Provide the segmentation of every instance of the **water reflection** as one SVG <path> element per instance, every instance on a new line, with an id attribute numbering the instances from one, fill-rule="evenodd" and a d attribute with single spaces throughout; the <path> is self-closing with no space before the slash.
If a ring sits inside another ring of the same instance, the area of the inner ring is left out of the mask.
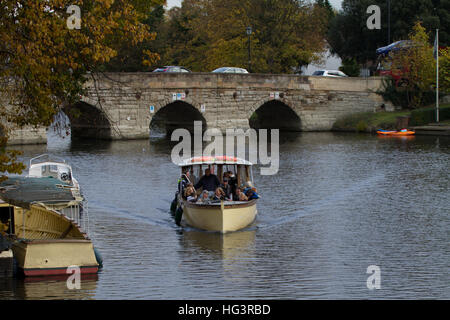
<path id="1" fill-rule="evenodd" d="M 21 299 L 21 300 L 28 299 L 34 300 L 37 299 L 68 299 L 72 300 L 93 299 L 97 288 L 98 277 L 97 273 L 92 275 L 82 275 L 81 278 L 80 289 L 68 289 L 66 282 L 69 276 L 54 276 L 38 277 L 16 278 L 0 278 L 0 300 Z"/>
<path id="2" fill-rule="evenodd" d="M 255 235 L 256 231 L 254 230 L 246 231 L 240 231 L 224 234 L 214 232 L 192 231 L 184 231 L 180 240 L 183 246 L 187 248 L 195 247 L 205 253 L 213 255 L 224 260 L 225 262 L 233 259 L 243 254 L 250 257 L 252 249 L 254 249 Z"/>
<path id="3" fill-rule="evenodd" d="M 51 280 L 38 283 L 28 283 L 18 279 L 0 285 L 0 299 L 58 298 L 89 299 L 199 299 L 258 298 L 291 299 L 344 298 L 371 299 L 450 298 L 448 267 L 450 263 L 449 220 L 450 156 L 450 138 L 417 136 L 413 139 L 382 139 L 373 134 L 318 133 L 284 134 L 280 135 L 280 170 L 276 176 L 260 176 L 258 166 L 254 170 L 255 184 L 261 197 L 258 203 L 258 215 L 255 224 L 248 230 L 223 235 L 176 227 L 169 210 L 180 172 L 170 160 L 171 147 L 176 143 L 163 138 L 137 141 L 73 141 L 64 148 L 56 149 L 52 146 L 21 146 L 24 161 L 48 151 L 64 158 L 74 166 L 74 173 L 89 200 L 90 235 L 103 257 L 104 268 L 96 281 L 82 293 L 66 292 L 65 283 Z M 382 273 L 382 290 L 371 291 L 366 288 L 367 266 L 380 265 Z"/>

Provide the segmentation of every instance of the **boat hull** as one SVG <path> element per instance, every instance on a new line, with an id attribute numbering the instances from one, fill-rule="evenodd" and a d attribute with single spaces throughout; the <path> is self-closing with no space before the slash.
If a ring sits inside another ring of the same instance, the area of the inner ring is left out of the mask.
<path id="1" fill-rule="evenodd" d="M 96 259 L 92 242 L 89 240 L 82 240 L 74 239 L 72 240 L 43 240 L 17 241 L 13 243 L 12 249 L 18 266 L 24 274 L 26 276 L 61 275 L 67 274 L 67 267 L 79 266 L 81 274 L 88 274 L 97 273 L 99 266 Z"/>
<path id="2" fill-rule="evenodd" d="M 256 200 L 252 200 L 248 202 L 244 202 L 223 204 L 223 206 L 219 204 L 214 205 L 198 204 L 185 201 L 183 203 L 183 219 L 188 225 L 202 230 L 219 232 L 223 233 L 236 231 L 244 228 L 250 225 L 255 220 L 257 213 Z"/>

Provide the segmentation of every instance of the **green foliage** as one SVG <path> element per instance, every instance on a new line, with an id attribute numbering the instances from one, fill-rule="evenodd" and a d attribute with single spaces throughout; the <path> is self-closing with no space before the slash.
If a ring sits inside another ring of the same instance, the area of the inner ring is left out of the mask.
<path id="1" fill-rule="evenodd" d="M 344 0 L 342 4 L 342 9 L 333 20 L 332 20 L 327 39 L 332 48 L 332 52 L 337 54 L 342 58 L 354 58 L 358 63 L 363 64 L 367 62 L 376 60 L 376 49 L 380 47 L 388 45 L 387 5 L 388 1 L 384 0 Z M 450 29 L 450 0 L 442 0 L 438 1 L 430 0 L 399 0 L 395 1 L 390 1 L 391 7 L 391 43 L 398 40 L 406 39 L 411 29 L 417 21 L 421 21 L 426 30 L 429 32 L 438 28 L 443 31 L 441 34 L 441 45 L 446 46 L 450 45 L 450 38 L 448 32 Z M 366 21 L 369 16 L 366 12 L 369 5 L 379 5 L 382 14 L 381 25 L 381 29 L 369 30 L 366 25 Z"/>
<path id="2" fill-rule="evenodd" d="M 290 73 L 298 71 L 303 66 L 321 59 L 321 54 L 325 49 L 325 36 L 328 24 L 327 17 L 327 11 L 315 4 L 311 4 L 306 1 L 288 0 L 183 0 L 181 8 L 172 8 L 169 12 L 166 27 L 157 36 L 167 44 L 160 53 L 161 59 L 158 64 L 163 65 L 182 65 L 194 71 L 210 71 L 218 67 L 229 66 L 248 68 L 248 52 L 249 38 L 245 31 L 248 26 L 252 27 L 253 32 L 250 38 L 251 52 L 251 72 L 270 73 Z"/>
<path id="3" fill-rule="evenodd" d="M 431 123 L 436 122 L 436 107 L 430 107 L 417 109 L 411 111 L 411 116 L 410 125 L 416 126 L 425 125 Z M 450 120 L 450 105 L 443 105 L 445 106 L 440 106 L 439 111 L 439 120 L 441 121 Z"/>
<path id="4" fill-rule="evenodd" d="M 316 3 L 318 7 L 323 9 L 325 12 L 326 18 L 328 22 L 328 29 L 330 26 L 330 24 L 333 18 L 335 17 L 336 13 L 329 1 L 330 0 L 316 0 Z"/>
<path id="5" fill-rule="evenodd" d="M 436 76 L 435 61 L 433 57 L 433 49 L 429 42 L 429 38 L 423 26 L 418 22 L 414 27 L 409 39 L 413 45 L 409 48 L 393 53 L 390 58 L 391 64 L 391 70 L 401 76 L 402 80 L 391 80 L 384 83 L 384 89 L 381 93 L 385 100 L 390 101 L 395 105 L 405 108 L 418 108 L 431 102 L 434 95 L 433 93 L 436 82 Z"/>
<path id="6" fill-rule="evenodd" d="M 343 72 L 347 75 L 351 77 L 358 77 L 360 74 L 360 66 L 356 61 L 355 59 L 343 59 L 342 62 L 342 66 L 338 69 Z"/>
<path id="7" fill-rule="evenodd" d="M 402 88 L 397 86 L 396 81 L 390 77 L 382 79 L 382 88 L 376 92 L 383 97 L 384 101 L 390 101 L 393 105 L 402 107 L 404 109 L 409 107 L 407 92 Z"/>
<path id="8" fill-rule="evenodd" d="M 448 47 L 445 49 L 440 50 L 439 65 L 439 72 L 440 92 L 450 94 L 450 47 Z"/>
<path id="9" fill-rule="evenodd" d="M 357 123 L 356 127 L 356 131 L 359 132 L 364 132 L 366 131 L 368 127 L 367 123 L 363 120 L 361 120 Z"/>
<path id="10" fill-rule="evenodd" d="M 0 76 L 2 82 L 0 89 L 0 140 L 0 172 L 20 172 L 21 166 L 16 161 L 17 153 L 5 150 L 5 146 L 8 136 L 7 123 L 12 123 L 18 126 L 33 125 L 49 126 L 55 115 L 64 108 L 69 108 L 79 100 L 87 73 L 98 71 L 99 67 L 113 59 L 121 48 L 134 46 L 151 37 L 148 26 L 140 22 L 145 12 L 138 11 L 127 0 L 100 0 L 92 1 L 60 0 L 30 1 L 2 0 L 0 8 Z M 81 12 L 81 29 L 71 29 L 67 27 L 69 15 L 66 11 L 69 5 L 79 5 Z M 148 3 L 162 2 L 159 0 L 135 0 L 130 1 L 144 11 L 148 10 Z M 156 56 L 148 50 L 143 53 L 142 59 L 150 61 Z"/>
<path id="11" fill-rule="evenodd" d="M 410 113 L 406 111 L 401 111 L 399 112 L 376 112 L 378 113 L 370 112 L 358 113 L 343 117 L 339 119 L 335 122 L 333 126 L 333 130 L 353 131 L 362 132 L 375 131 L 379 129 L 395 129 L 398 117 L 408 116 Z"/>
<path id="12" fill-rule="evenodd" d="M 161 43 L 155 39 L 157 35 L 161 30 L 165 21 L 165 11 L 164 6 L 165 0 L 134 0 L 133 3 L 136 9 L 140 14 L 140 22 L 148 27 L 152 33 L 141 42 L 132 47 L 124 41 L 117 51 L 117 55 L 108 62 L 100 67 L 100 70 L 112 72 L 129 72 L 150 71 L 152 70 L 151 66 L 159 60 L 161 56 L 157 53 L 162 52 Z M 154 52 L 153 59 L 145 61 L 146 52 Z"/>

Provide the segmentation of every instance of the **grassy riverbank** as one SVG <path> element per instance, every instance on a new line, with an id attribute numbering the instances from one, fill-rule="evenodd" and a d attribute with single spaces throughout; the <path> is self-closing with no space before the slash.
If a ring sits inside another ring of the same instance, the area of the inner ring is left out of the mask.
<path id="1" fill-rule="evenodd" d="M 433 107 L 420 108 L 420 109 L 389 112 L 376 112 L 378 113 L 369 112 L 359 113 L 347 116 L 337 120 L 333 126 L 332 130 L 337 131 L 366 132 L 374 132 L 379 129 L 392 130 L 399 129 L 401 128 L 397 128 L 399 118 L 410 117 L 409 126 L 416 126 L 425 125 L 431 122 L 434 122 L 435 112 L 435 108 Z M 440 122 L 447 123 L 450 121 L 450 104 L 445 104 L 440 107 Z"/>

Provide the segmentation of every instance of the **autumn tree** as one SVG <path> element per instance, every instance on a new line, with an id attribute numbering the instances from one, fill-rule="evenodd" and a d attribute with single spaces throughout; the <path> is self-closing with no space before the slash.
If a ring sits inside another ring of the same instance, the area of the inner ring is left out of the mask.
<path id="1" fill-rule="evenodd" d="M 442 49 L 440 51 L 440 56 L 439 60 L 440 68 L 439 66 L 440 87 L 440 91 L 443 93 L 450 93 L 450 47 L 446 47 L 448 48 Z"/>
<path id="2" fill-rule="evenodd" d="M 123 45 L 135 46 L 144 40 L 154 38 L 147 25 L 141 22 L 144 17 L 140 10 L 148 4 L 148 0 L 34 0 L 0 0 L 0 82 L 0 122 L 1 126 L 0 163 L 0 173 L 9 172 L 20 172 L 21 167 L 17 166 L 14 153 L 8 153 L 5 148 L 11 123 L 18 126 L 33 125 L 50 126 L 55 115 L 64 108 L 68 108 L 77 102 L 83 92 L 83 84 L 89 71 L 92 75 L 100 66 L 109 62 Z M 76 24 L 72 24 L 74 16 L 67 12 L 69 5 L 76 5 L 80 9 L 81 17 L 79 30 Z M 156 56 L 147 49 L 142 59 L 149 64 L 153 63 Z M 162 2 L 155 0 L 154 3 Z"/>
<path id="3" fill-rule="evenodd" d="M 394 88 L 397 95 L 401 95 L 405 97 L 405 101 L 404 106 L 411 108 L 415 108 L 422 107 L 427 97 L 433 97 L 433 93 L 436 83 L 436 62 L 433 56 L 433 48 L 430 44 L 429 37 L 424 27 L 419 22 L 414 25 L 413 29 L 408 38 L 409 42 L 408 46 L 398 51 L 390 53 L 389 59 L 391 63 L 391 69 L 401 76 L 404 80 L 401 85 L 394 86 L 392 83 L 391 89 Z"/>
<path id="4" fill-rule="evenodd" d="M 388 45 L 388 1 L 384 0 L 344 0 L 342 3 L 342 9 L 335 17 L 331 23 L 327 38 L 331 46 L 333 53 L 337 54 L 343 59 L 354 59 L 360 64 L 364 64 L 367 62 L 374 62 L 377 58 L 376 53 L 376 49 Z M 390 31 L 391 29 L 390 42 L 406 39 L 411 29 L 417 21 L 421 21 L 426 30 L 429 32 L 438 28 L 443 30 L 441 40 L 442 45 L 449 45 L 450 41 L 447 32 L 450 21 L 449 16 L 450 0 L 397 0 L 395 1 L 390 1 L 391 8 Z M 366 23 L 370 15 L 366 12 L 369 5 L 378 5 L 381 10 L 381 29 L 368 30 Z"/>
<path id="5" fill-rule="evenodd" d="M 248 38 L 246 31 L 247 26 L 252 26 L 251 45 L 251 71 L 263 73 L 290 73 L 298 71 L 302 66 L 321 59 L 321 54 L 325 49 L 325 37 L 327 26 L 327 11 L 318 5 L 310 2 L 294 0 L 183 0 L 181 8 L 173 8 L 169 13 L 168 42 L 170 46 L 162 56 L 162 63 L 167 64 L 176 64 L 185 66 L 195 71 L 209 71 L 222 66 L 248 67 Z"/>
<path id="6" fill-rule="evenodd" d="M 153 64 L 160 59 L 159 53 L 162 52 L 162 41 L 156 40 L 156 36 L 161 30 L 165 21 L 165 14 L 166 12 L 164 8 L 165 0 L 148 0 L 144 1 L 134 1 L 133 4 L 140 15 L 140 23 L 148 26 L 150 30 L 150 36 L 145 38 L 139 43 L 131 47 L 128 42 L 122 42 L 118 44 L 117 55 L 98 69 L 110 72 L 138 72 L 151 71 L 152 63 Z M 155 57 L 150 64 L 148 63 L 143 64 L 143 58 L 148 51 L 155 53 Z"/>

